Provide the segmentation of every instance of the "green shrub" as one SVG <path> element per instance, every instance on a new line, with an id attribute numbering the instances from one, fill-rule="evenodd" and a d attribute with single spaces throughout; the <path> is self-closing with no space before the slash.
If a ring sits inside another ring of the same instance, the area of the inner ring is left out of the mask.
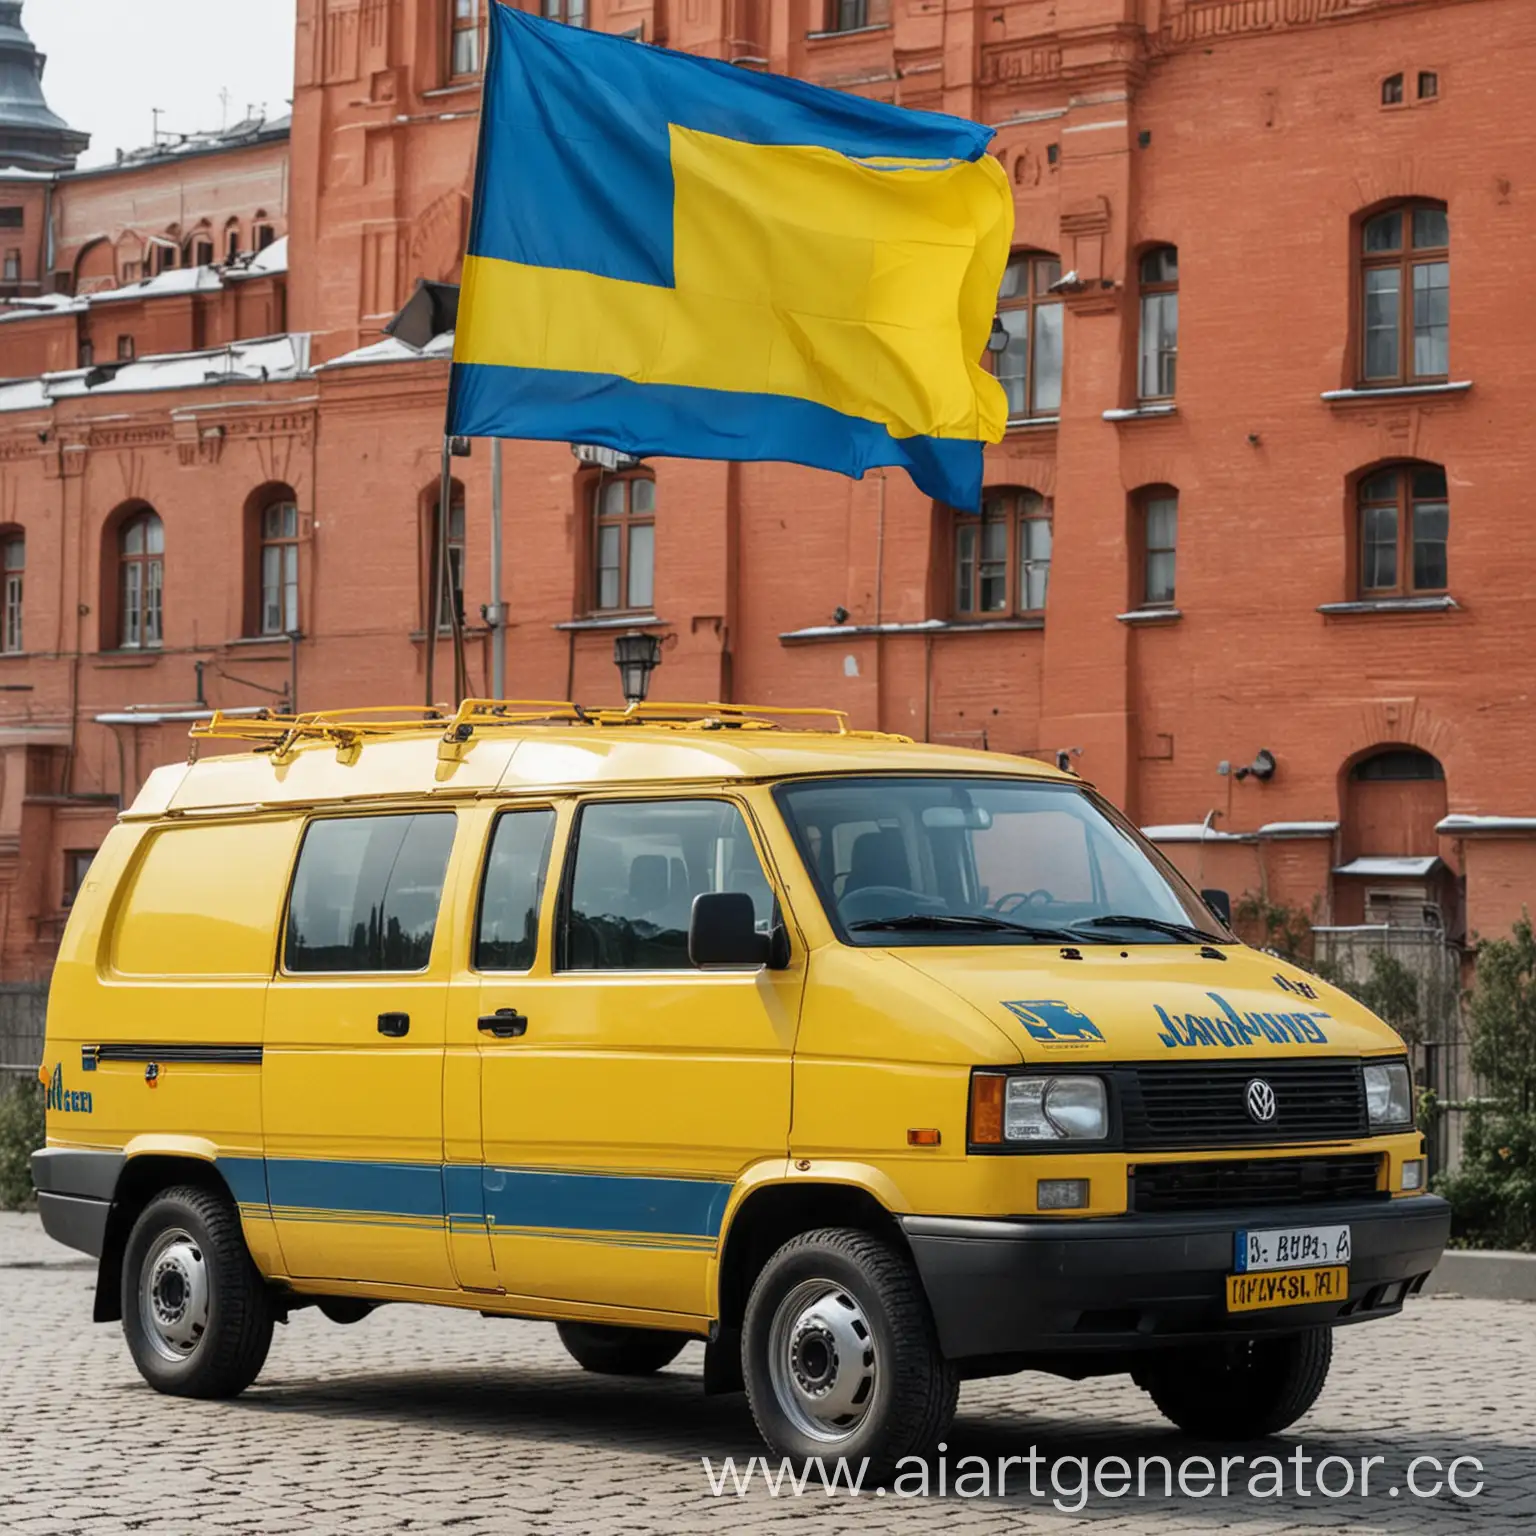
<path id="1" fill-rule="evenodd" d="M 1509 938 L 1483 941 L 1478 947 L 1475 986 L 1468 999 L 1471 1030 L 1471 1063 L 1500 1102 L 1528 1114 L 1536 1111 L 1536 936 L 1528 911 L 1514 924 Z"/>
<path id="2" fill-rule="evenodd" d="M 1288 960 L 1310 968 L 1313 954 L 1313 925 L 1310 915 L 1280 902 L 1272 902 L 1260 892 L 1248 891 L 1237 900 L 1233 909 L 1235 931 L 1243 941 L 1256 948 L 1270 951 Z"/>
<path id="3" fill-rule="evenodd" d="M 29 1161 L 32 1152 L 43 1146 L 46 1138 L 44 1093 L 40 1083 L 26 1078 L 15 1078 L 8 1082 L 0 1078 L 0 1209 L 18 1210 L 31 1208 L 35 1197 Z"/>
<path id="4" fill-rule="evenodd" d="M 1536 1252 L 1536 1114 L 1511 1111 L 1492 1111 L 1480 1106 L 1469 1114 L 1461 1164 L 1455 1172 L 1435 1179 L 1435 1189 L 1451 1202 L 1453 1209 L 1452 1246 Z"/>

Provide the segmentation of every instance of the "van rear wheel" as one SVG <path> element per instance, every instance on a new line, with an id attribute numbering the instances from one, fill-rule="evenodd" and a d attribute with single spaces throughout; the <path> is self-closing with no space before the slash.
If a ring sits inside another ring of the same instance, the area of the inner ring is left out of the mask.
<path id="1" fill-rule="evenodd" d="M 1191 1435 L 1216 1441 L 1240 1441 L 1264 1438 L 1287 1429 L 1312 1408 L 1326 1381 L 1332 1354 L 1332 1331 L 1323 1327 L 1295 1335 L 1247 1339 L 1157 1352 L 1138 1367 L 1134 1377 L 1166 1418 Z"/>
<path id="2" fill-rule="evenodd" d="M 237 1213 L 228 1200 L 203 1188 L 184 1186 L 165 1191 L 150 1202 L 134 1224 L 125 1249 L 122 1276 L 123 1329 L 136 1366 L 152 1388 L 170 1395 L 209 1399 L 235 1397 L 253 1382 L 262 1368 L 270 1346 L 274 1319 L 268 1291 L 247 1250 Z"/>
<path id="3" fill-rule="evenodd" d="M 584 1369 L 597 1374 L 628 1376 L 644 1376 L 656 1373 L 672 1362 L 688 1342 L 688 1335 L 670 1331 L 621 1326 L 568 1322 L 556 1325 L 560 1338 L 569 1353 Z"/>
<path id="4" fill-rule="evenodd" d="M 859 1230 L 831 1228 L 806 1233 L 781 1246 L 760 1272 L 748 1300 L 743 1331 L 743 1372 L 754 1420 L 771 1449 L 780 1456 L 845 1458 L 852 1469 L 866 1459 L 870 1478 L 885 1478 L 903 1457 L 926 1452 L 940 1439 L 953 1417 L 958 1397 L 958 1375 L 941 1353 L 921 1282 L 907 1256 L 875 1235 Z"/>

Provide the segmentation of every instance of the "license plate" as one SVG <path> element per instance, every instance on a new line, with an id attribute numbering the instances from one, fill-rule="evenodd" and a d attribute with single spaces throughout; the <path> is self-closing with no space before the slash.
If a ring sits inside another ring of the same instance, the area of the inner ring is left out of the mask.
<path id="1" fill-rule="evenodd" d="M 1316 1266 L 1347 1265 L 1351 1262 L 1351 1231 L 1348 1225 L 1237 1231 L 1234 1244 L 1234 1270 L 1238 1275 Z"/>
<path id="2" fill-rule="evenodd" d="M 1227 1279 L 1227 1311 L 1241 1312 L 1348 1299 L 1348 1271 L 1346 1266 L 1333 1266 L 1230 1275 Z"/>

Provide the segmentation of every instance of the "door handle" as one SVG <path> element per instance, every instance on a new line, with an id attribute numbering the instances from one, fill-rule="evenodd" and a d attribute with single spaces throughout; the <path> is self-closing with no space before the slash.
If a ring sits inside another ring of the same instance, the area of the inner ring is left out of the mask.
<path id="1" fill-rule="evenodd" d="M 404 1037 L 408 1034 L 410 1025 L 410 1015 L 402 1012 L 384 1012 L 379 1015 L 377 1021 L 378 1032 L 382 1035 L 394 1038 Z"/>
<path id="2" fill-rule="evenodd" d="M 478 1020 L 478 1030 L 498 1038 L 510 1038 L 524 1036 L 528 1026 L 527 1018 L 511 1008 L 502 1008 L 491 1014 L 481 1016 Z"/>

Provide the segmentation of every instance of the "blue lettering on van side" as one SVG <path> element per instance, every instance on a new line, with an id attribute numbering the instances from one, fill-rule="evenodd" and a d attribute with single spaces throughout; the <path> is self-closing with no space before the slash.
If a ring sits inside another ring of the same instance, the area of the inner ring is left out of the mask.
<path id="1" fill-rule="evenodd" d="M 66 1090 L 63 1085 L 62 1063 L 55 1065 L 46 1096 L 46 1108 L 55 1112 L 89 1114 L 93 1112 L 92 1096 L 90 1092 Z"/>
<path id="2" fill-rule="evenodd" d="M 1253 1044 L 1290 1045 L 1327 1044 L 1329 1039 L 1319 1020 L 1329 1019 L 1331 1015 L 1321 1010 L 1282 1013 L 1256 1012 L 1239 1013 L 1226 999 L 1214 992 L 1208 992 L 1216 1011 L 1208 1014 L 1174 1013 L 1158 1004 L 1152 1006 L 1161 1026 L 1158 1039 L 1169 1049 L 1205 1047 L 1237 1048 Z"/>

